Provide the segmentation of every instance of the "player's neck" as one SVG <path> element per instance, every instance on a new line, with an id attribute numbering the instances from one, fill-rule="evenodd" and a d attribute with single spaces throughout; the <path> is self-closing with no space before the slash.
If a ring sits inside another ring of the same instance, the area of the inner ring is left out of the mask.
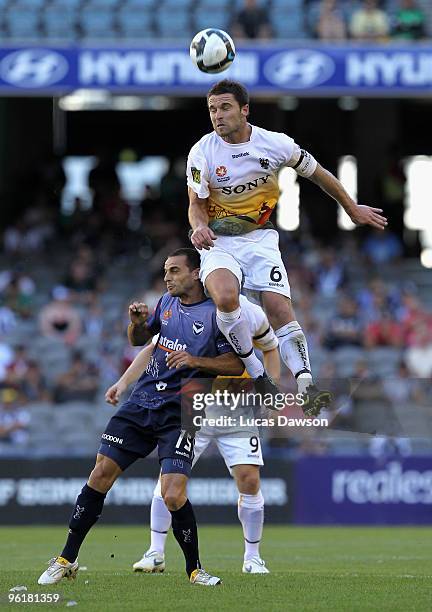
<path id="1" fill-rule="evenodd" d="M 195 289 L 197 290 L 193 290 L 189 293 L 184 295 L 179 296 L 180 298 L 180 302 L 185 305 L 189 305 L 193 304 L 198 303 L 206 299 L 206 297 L 203 291 L 199 288 Z"/>
<path id="2" fill-rule="evenodd" d="M 232 133 L 223 137 L 222 136 L 223 140 L 229 144 L 238 144 L 245 143 L 249 141 L 251 136 L 252 128 L 247 122 L 246 125 Z"/>

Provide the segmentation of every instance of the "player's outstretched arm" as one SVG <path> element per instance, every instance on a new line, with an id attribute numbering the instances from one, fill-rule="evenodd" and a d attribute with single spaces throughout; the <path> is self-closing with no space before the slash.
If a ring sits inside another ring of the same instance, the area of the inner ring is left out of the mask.
<path id="1" fill-rule="evenodd" d="M 278 347 L 270 350 L 263 352 L 263 356 L 264 366 L 266 372 L 276 383 L 280 383 L 280 376 L 281 372 L 279 352 Z"/>
<path id="2" fill-rule="evenodd" d="M 106 392 L 105 396 L 105 400 L 112 405 L 117 405 L 123 392 L 134 382 L 136 382 L 145 371 L 149 362 L 153 349 L 153 345 L 150 344 L 141 350 L 130 365 L 117 382 L 112 385 Z"/>
<path id="3" fill-rule="evenodd" d="M 235 376 L 240 376 L 244 370 L 244 366 L 240 359 L 232 352 L 227 352 L 217 356 L 209 358 L 203 357 L 199 357 L 191 355 L 185 351 L 176 351 L 169 354 L 167 358 L 167 362 L 169 369 L 178 369 L 182 367 L 187 367 L 192 369 L 196 369 L 216 375 Z"/>
<path id="4" fill-rule="evenodd" d="M 153 334 L 147 325 L 147 320 L 149 313 L 147 305 L 142 303 L 134 302 L 129 307 L 129 311 L 130 323 L 128 327 L 128 338 L 132 346 L 144 346 Z"/>
<path id="5" fill-rule="evenodd" d="M 317 167 L 313 174 L 308 178 L 339 203 L 347 213 L 355 225 L 369 225 L 380 230 L 384 230 L 387 225 L 387 220 L 382 214 L 382 209 L 357 204 L 349 195 L 339 180 L 334 175 L 317 163 Z"/>
<path id="6" fill-rule="evenodd" d="M 191 188 L 188 189 L 189 199 L 189 208 L 188 215 L 190 224 L 193 231 L 191 237 L 192 244 L 199 250 L 203 249 L 208 250 L 214 245 L 213 241 L 216 240 L 216 236 L 212 230 L 208 227 L 209 216 L 208 215 L 208 200 L 200 198 L 197 195 Z"/>

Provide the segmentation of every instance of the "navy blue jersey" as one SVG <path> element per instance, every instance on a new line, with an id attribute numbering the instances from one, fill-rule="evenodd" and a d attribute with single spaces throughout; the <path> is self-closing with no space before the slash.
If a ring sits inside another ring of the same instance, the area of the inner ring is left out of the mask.
<path id="1" fill-rule="evenodd" d="M 154 312 L 148 319 L 148 326 L 153 334 L 160 334 L 145 372 L 136 383 L 129 400 L 142 407 L 150 409 L 157 409 L 168 402 L 180 405 L 181 401 L 180 393 L 181 387 L 181 382 L 196 377 L 203 377 L 203 371 L 184 367 L 169 370 L 166 364 L 166 356 L 173 351 L 185 351 L 194 356 L 206 357 L 210 358 L 228 352 L 232 352 L 232 348 L 218 328 L 216 321 L 216 307 L 212 300 L 208 298 L 194 304 L 182 304 L 179 298 L 166 293 L 160 299 Z"/>

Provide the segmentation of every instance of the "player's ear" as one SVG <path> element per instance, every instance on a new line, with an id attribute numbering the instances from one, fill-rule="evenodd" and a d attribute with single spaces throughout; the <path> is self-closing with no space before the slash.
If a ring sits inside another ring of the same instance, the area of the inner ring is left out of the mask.
<path id="1" fill-rule="evenodd" d="M 241 106 L 241 114 L 247 118 L 249 115 L 249 104 L 245 104 L 242 108 Z"/>
<path id="2" fill-rule="evenodd" d="M 197 268 L 192 271 L 192 276 L 193 280 L 199 280 L 199 278 L 200 268 Z"/>

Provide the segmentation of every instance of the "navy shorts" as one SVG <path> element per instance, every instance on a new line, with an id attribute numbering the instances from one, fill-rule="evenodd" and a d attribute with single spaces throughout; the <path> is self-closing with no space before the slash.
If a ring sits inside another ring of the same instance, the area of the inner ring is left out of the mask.
<path id="1" fill-rule="evenodd" d="M 182 473 L 189 476 L 194 455 L 194 438 L 181 429 L 181 417 L 179 407 L 175 405 L 168 405 L 155 410 L 146 409 L 132 402 L 126 402 L 110 420 L 101 439 L 101 445 L 98 452 L 114 460 L 123 471 L 138 459 L 146 457 L 157 447 L 159 459 L 162 469 L 162 473 Z"/>

